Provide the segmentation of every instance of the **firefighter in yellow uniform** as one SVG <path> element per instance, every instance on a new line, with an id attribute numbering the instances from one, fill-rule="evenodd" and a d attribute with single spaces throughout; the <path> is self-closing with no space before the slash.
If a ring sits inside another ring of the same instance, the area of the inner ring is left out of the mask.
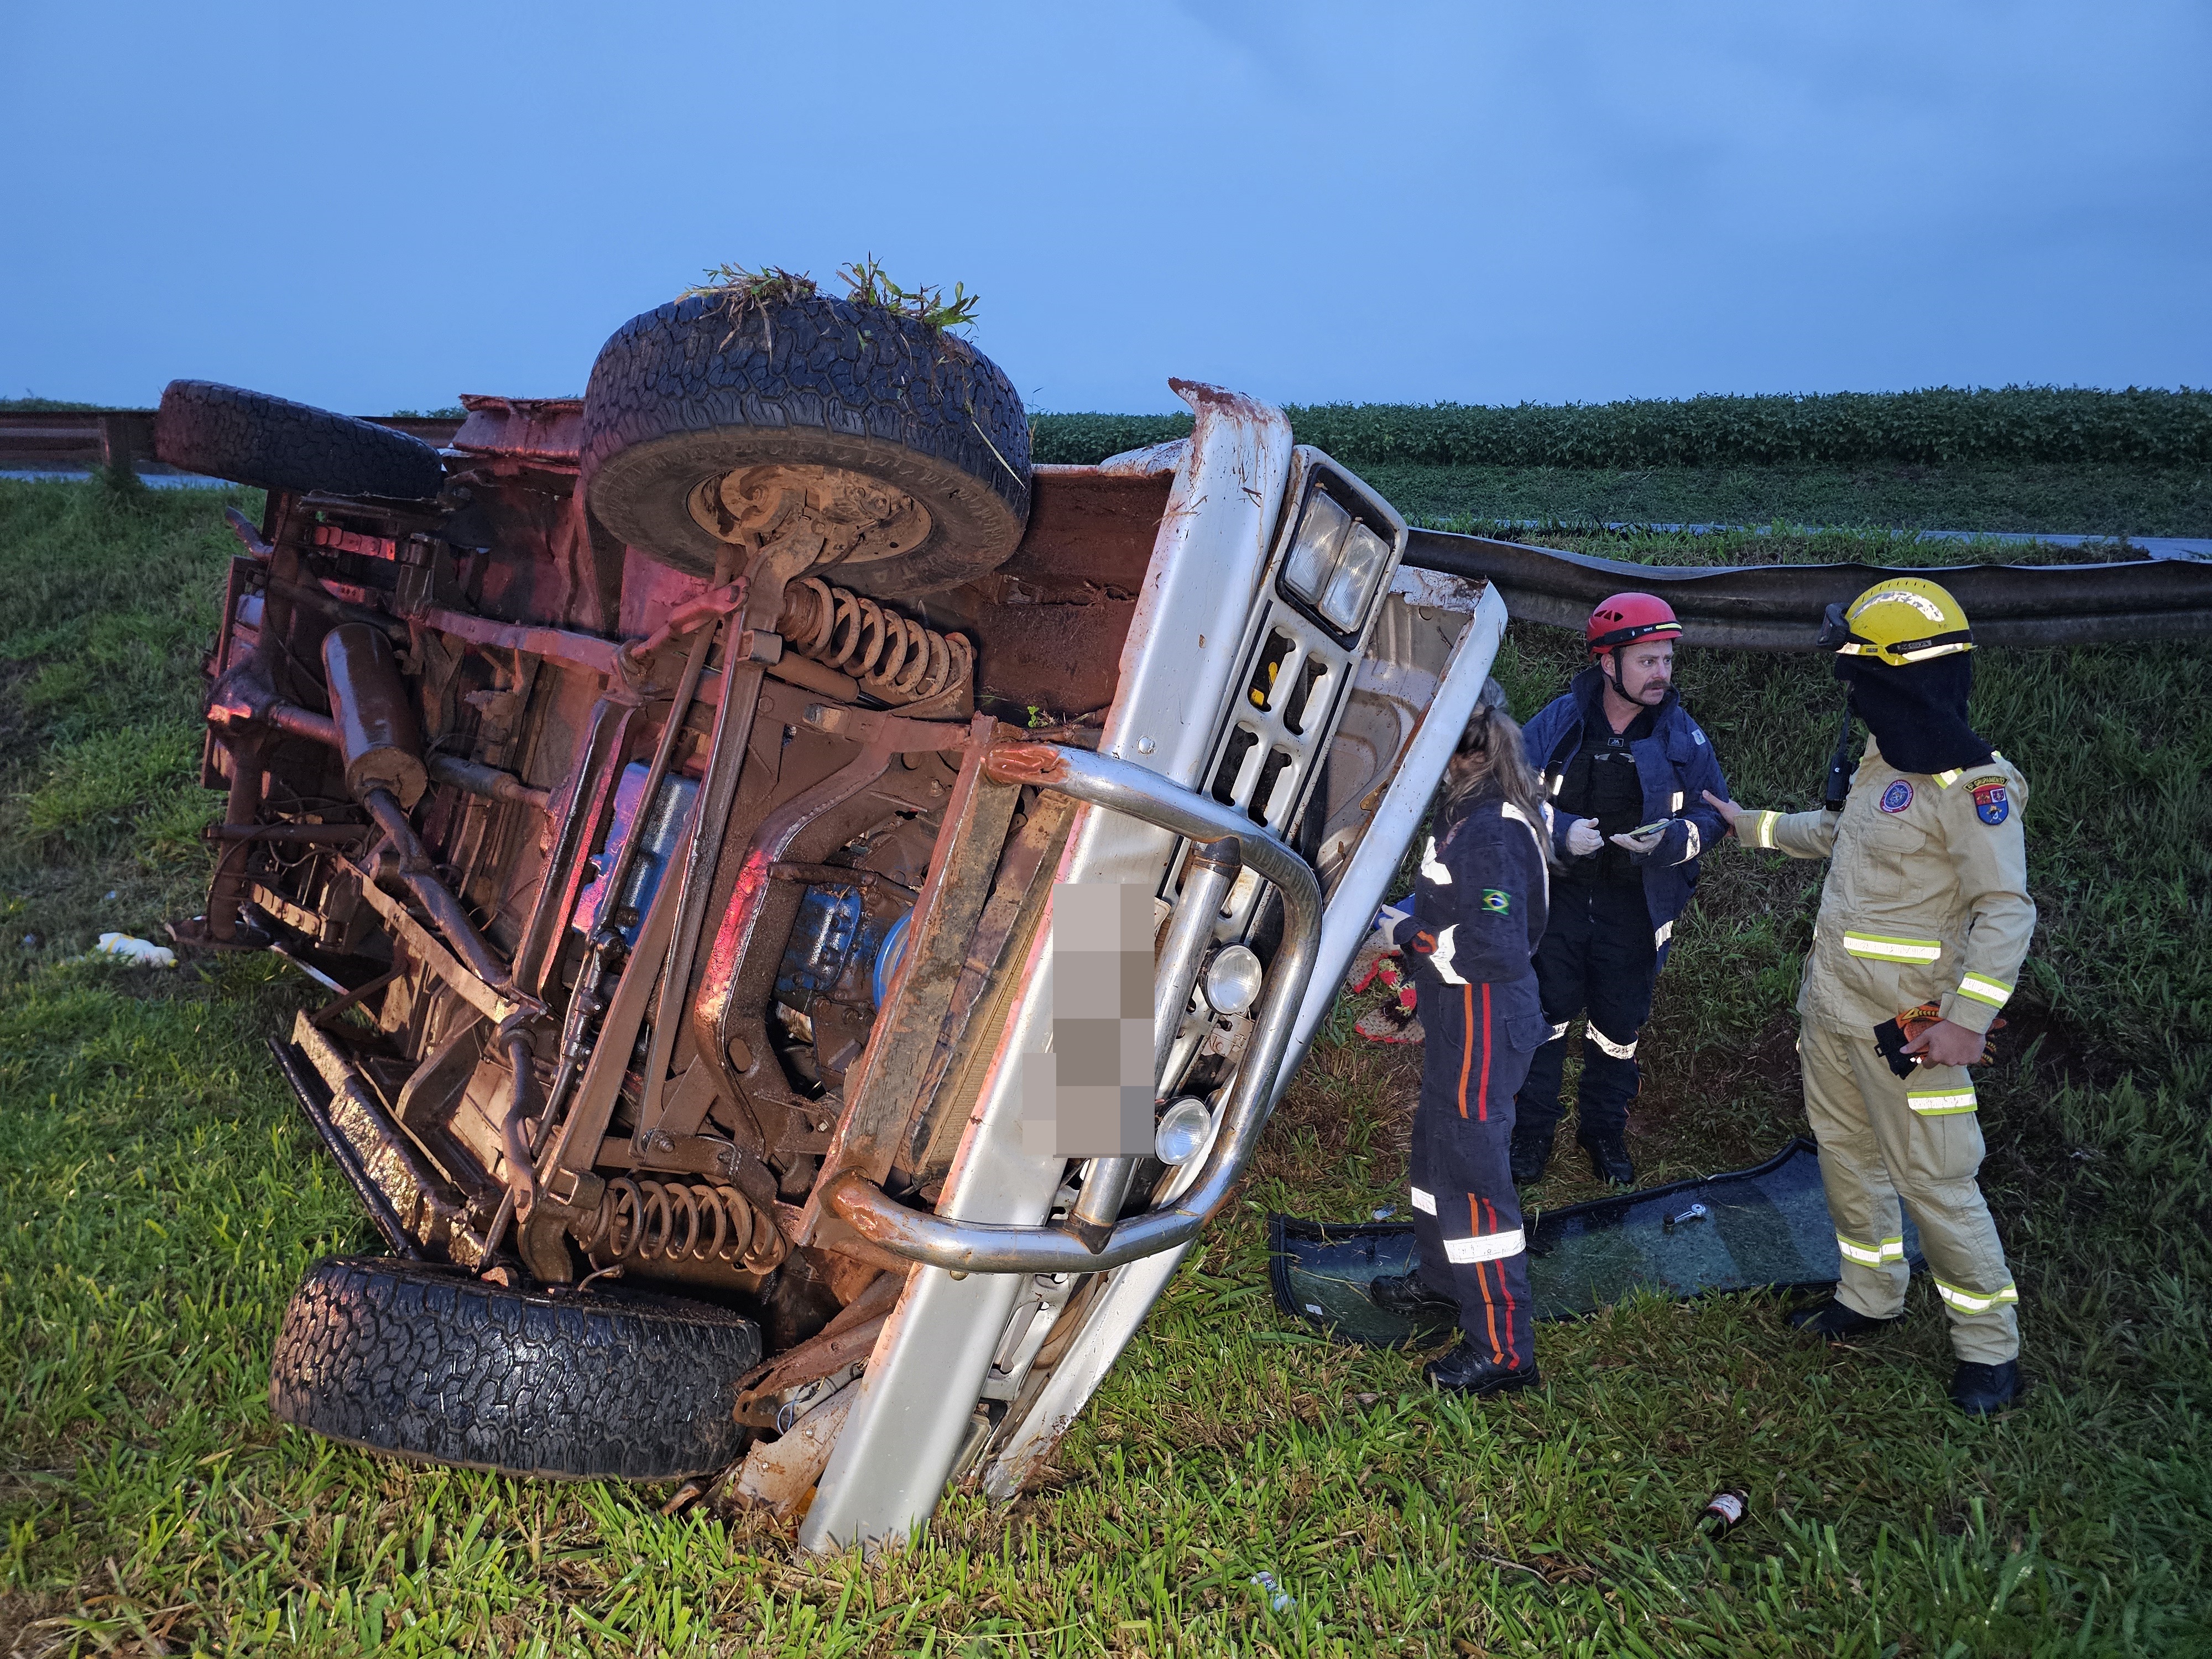
<path id="1" fill-rule="evenodd" d="M 1903 577 L 1878 583 L 1846 606 L 1831 606 L 1820 636 L 1871 735 L 1840 811 L 1761 812 L 1713 800 L 1744 846 L 1830 860 L 1798 1004 L 1802 1084 L 1842 1261 L 1835 1298 L 1791 1316 L 1805 1334 L 1838 1341 L 1872 1334 L 1901 1315 L 1907 1285 L 1899 1205 L 1912 1217 L 1960 1357 L 1951 1397 L 1972 1416 L 2008 1406 L 2018 1391 L 2016 1291 L 1977 1177 L 1984 1149 L 1969 1066 L 1983 1058 L 1988 1028 L 2014 990 L 2037 918 L 2027 889 L 2021 817 L 2028 790 L 2019 771 L 1975 734 L 1966 718 L 1972 642 L 1963 608 L 1936 582 Z M 1924 1004 L 1942 1017 L 1906 1041 L 1895 1022 Z"/>

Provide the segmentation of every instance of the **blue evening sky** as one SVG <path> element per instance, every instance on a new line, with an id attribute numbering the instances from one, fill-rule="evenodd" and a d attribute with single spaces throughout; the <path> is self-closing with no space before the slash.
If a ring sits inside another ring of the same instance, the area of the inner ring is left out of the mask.
<path id="1" fill-rule="evenodd" d="M 1039 410 L 1161 410 L 1170 374 L 1215 380 L 1275 400 L 1509 401 L 2021 383 L 2212 385 L 2212 8 L 2197 0 L 2124 3 L 1553 3 L 1335 6 L 1214 0 L 1121 4 L 40 4 L 13 0 L 0 27 L 0 392 L 148 405 L 171 376 L 223 380 L 359 413 L 449 404 L 459 392 L 574 393 L 611 329 L 726 258 L 830 273 L 871 251 L 902 281 L 963 282 L 983 297 L 976 337 Z"/>

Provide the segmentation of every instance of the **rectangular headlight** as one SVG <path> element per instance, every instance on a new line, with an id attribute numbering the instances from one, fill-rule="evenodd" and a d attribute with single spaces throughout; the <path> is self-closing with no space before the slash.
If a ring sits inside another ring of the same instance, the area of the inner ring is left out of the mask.
<path id="1" fill-rule="evenodd" d="M 1282 585 L 1333 626 L 1346 632 L 1356 632 L 1389 564 L 1392 544 L 1318 486 L 1310 490 L 1282 568 Z"/>
<path id="2" fill-rule="evenodd" d="M 1364 522 L 1354 521 L 1346 538 L 1338 565 L 1316 607 L 1325 618 L 1345 631 L 1356 631 L 1387 566 L 1391 545 Z"/>
<path id="3" fill-rule="evenodd" d="M 1337 568 L 1346 532 L 1354 524 L 1350 513 L 1324 493 L 1316 489 L 1310 493 L 1283 569 L 1283 583 L 1297 596 L 1316 609 Z"/>

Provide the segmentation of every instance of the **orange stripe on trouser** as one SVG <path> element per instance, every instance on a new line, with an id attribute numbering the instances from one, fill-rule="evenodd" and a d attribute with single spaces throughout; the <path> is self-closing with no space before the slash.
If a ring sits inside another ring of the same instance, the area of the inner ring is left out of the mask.
<path id="1" fill-rule="evenodd" d="M 1506 1346 L 1501 1343 L 1498 1333 L 1497 1304 L 1491 1290 L 1488 1272 L 1490 1264 L 1477 1262 L 1475 1266 L 1477 1280 L 1485 1308 L 1487 1334 L 1493 1357 L 1502 1358 Z M 1479 1236 L 1485 1232 L 1479 1209 L 1483 1200 L 1471 1194 L 1468 1198 L 1470 1235 Z M 1504 1289 L 1502 1270 L 1500 1275 L 1500 1290 Z"/>
<path id="2" fill-rule="evenodd" d="M 1517 1370 L 1534 1358 L 1527 1255 L 1522 1248 L 1505 1256 L 1488 1255 L 1480 1240 L 1502 1243 L 1522 1226 L 1510 1176 L 1510 1139 L 1515 1115 L 1511 1103 L 1526 1074 L 1530 1053 L 1513 1048 L 1510 1035 L 1490 1029 L 1504 1018 L 1497 986 L 1478 1000 L 1471 984 L 1437 990 L 1460 989 L 1459 1008 L 1441 1007 L 1431 1022 L 1410 1174 L 1414 1186 L 1442 1202 L 1417 1206 L 1413 1220 L 1420 1250 L 1421 1276 L 1434 1290 L 1457 1303 L 1466 1338 L 1486 1361 Z M 1460 1261 L 1452 1260 L 1460 1240 L 1445 1237 L 1462 1194 L 1468 1197 L 1464 1237 L 1476 1242 Z M 1494 1091 L 1498 1110 L 1489 1109 Z"/>
<path id="3" fill-rule="evenodd" d="M 1457 1113 L 1463 1120 L 1467 1115 L 1467 1085 L 1473 1054 L 1471 1041 L 1462 1040 L 1457 1094 Z M 1472 1018 L 1472 985 L 1462 983 L 1463 1006 L 1463 1028 L 1471 1036 Z M 1488 1034 L 1486 1030 L 1486 1046 Z"/>
<path id="4" fill-rule="evenodd" d="M 1516 1306 L 1507 1277 L 1504 1261 L 1474 1263 L 1477 1280 L 1486 1309 L 1486 1324 L 1492 1358 L 1498 1364 L 1516 1368 L 1521 1364 L 1517 1344 L 1513 1338 L 1513 1315 Z M 1470 1233 L 1476 1237 L 1504 1231 L 1494 1202 L 1469 1194 Z M 1498 1301 L 1504 1304 L 1505 1336 L 1501 1340 L 1498 1326 Z M 1494 1270 L 1497 1277 L 1497 1291 L 1494 1298 L 1489 1277 Z M 1488 1212 L 1488 1226 L 1484 1225 L 1483 1213 Z"/>
<path id="5" fill-rule="evenodd" d="M 1505 1351 L 1507 1363 L 1516 1367 L 1522 1363 L 1517 1346 L 1512 1340 L 1516 1304 L 1506 1274 L 1504 1261 L 1498 1262 L 1499 1290 L 1504 1302 L 1508 1337 Z M 1504 1226 L 1494 1203 L 1486 1199 L 1485 1203 L 1489 1212 L 1492 1233 L 1504 1231 Z"/>
<path id="6" fill-rule="evenodd" d="M 1487 1092 L 1492 1064 L 1492 986 L 1486 981 L 1481 985 L 1483 1006 L 1482 1032 L 1482 1064 L 1478 1085 L 1477 1120 L 1488 1121 Z M 1459 1116 L 1467 1118 L 1467 1084 L 1473 1055 L 1472 1040 L 1463 1042 L 1457 1103 Z M 1470 1038 L 1474 1028 L 1473 984 L 1462 984 L 1463 1025 Z"/>

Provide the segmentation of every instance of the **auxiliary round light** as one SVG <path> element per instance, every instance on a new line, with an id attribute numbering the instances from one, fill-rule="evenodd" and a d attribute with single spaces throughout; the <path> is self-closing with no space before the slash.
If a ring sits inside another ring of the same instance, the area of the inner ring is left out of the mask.
<path id="1" fill-rule="evenodd" d="M 1164 1164 L 1178 1167 L 1197 1156 L 1206 1145 L 1212 1131 L 1212 1114 L 1203 1101 L 1194 1097 L 1185 1097 L 1172 1103 L 1161 1116 L 1156 1129 L 1156 1155 Z"/>
<path id="2" fill-rule="evenodd" d="M 1204 978 L 1204 994 L 1208 1006 L 1218 1014 L 1234 1015 L 1250 1008 L 1260 995 L 1264 975 L 1262 965 L 1255 953 L 1243 945 L 1230 945 L 1218 951 L 1207 966 Z"/>

